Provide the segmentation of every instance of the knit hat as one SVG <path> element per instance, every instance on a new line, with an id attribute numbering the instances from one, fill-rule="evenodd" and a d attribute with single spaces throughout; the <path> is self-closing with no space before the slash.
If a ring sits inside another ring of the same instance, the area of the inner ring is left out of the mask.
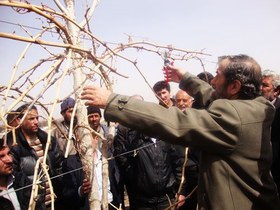
<path id="1" fill-rule="evenodd" d="M 72 98 L 70 97 L 66 99 L 61 103 L 61 113 L 68 109 L 69 108 L 73 108 L 75 105 L 75 100 Z"/>
<path id="2" fill-rule="evenodd" d="M 102 116 L 100 108 L 93 106 L 88 106 L 87 109 L 87 114 L 89 115 L 94 113 L 98 113 L 100 116 L 101 118 Z"/>

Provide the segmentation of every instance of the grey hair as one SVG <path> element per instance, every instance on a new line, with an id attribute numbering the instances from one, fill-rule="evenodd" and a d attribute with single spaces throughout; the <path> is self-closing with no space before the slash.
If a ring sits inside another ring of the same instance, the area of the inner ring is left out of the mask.
<path id="1" fill-rule="evenodd" d="M 262 73 L 262 77 L 272 77 L 273 81 L 272 82 L 273 88 L 275 89 L 280 86 L 280 75 L 275 72 L 275 71 L 268 69 L 264 70 Z"/>

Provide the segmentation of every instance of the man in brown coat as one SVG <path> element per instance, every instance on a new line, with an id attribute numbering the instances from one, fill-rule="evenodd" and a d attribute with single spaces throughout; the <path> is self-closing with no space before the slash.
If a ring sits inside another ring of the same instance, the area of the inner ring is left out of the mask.
<path id="1" fill-rule="evenodd" d="M 259 94 L 261 82 L 261 68 L 253 58 L 245 55 L 219 57 L 217 73 L 211 83 L 212 87 L 198 78 L 175 67 L 169 66 L 168 77 L 169 81 L 180 82 L 180 88 L 188 92 L 201 106 L 205 105 L 206 109 L 199 110 L 190 108 L 183 111 L 173 107 L 166 109 L 153 103 L 139 101 L 126 96 L 113 94 L 104 89 L 93 87 L 86 87 L 82 94 L 82 99 L 87 100 L 85 105 L 96 105 L 105 108 L 105 120 L 116 121 L 133 128 L 144 131 L 153 136 L 161 136 L 172 143 L 195 147 L 201 151 L 201 162 L 199 174 L 198 199 L 199 210 L 261 210 L 265 209 L 280 210 L 280 203 L 277 193 L 276 186 L 272 178 L 270 171 L 272 159 L 272 152 L 270 142 L 270 128 L 275 112 L 274 106 Z"/>

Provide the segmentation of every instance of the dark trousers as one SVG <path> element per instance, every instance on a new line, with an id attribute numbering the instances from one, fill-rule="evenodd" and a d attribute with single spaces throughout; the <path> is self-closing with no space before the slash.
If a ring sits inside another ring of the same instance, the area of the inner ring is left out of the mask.
<path id="1" fill-rule="evenodd" d="M 164 202 L 153 204 L 146 204 L 140 207 L 137 207 L 134 209 L 133 210 L 164 210 L 170 206 L 170 204 L 168 200 L 165 200 Z M 170 202 L 171 200 L 171 204 L 175 202 L 175 199 L 171 199 Z M 131 210 L 133 209 L 129 209 Z"/>
<path id="2" fill-rule="evenodd" d="M 194 167 L 187 168 L 185 176 L 186 177 L 186 181 L 185 196 L 188 196 L 198 184 L 198 166 L 192 166 Z M 197 204 L 197 195 L 196 190 L 191 196 L 190 198 L 186 199 L 184 205 L 179 208 L 179 210 L 196 210 Z"/>

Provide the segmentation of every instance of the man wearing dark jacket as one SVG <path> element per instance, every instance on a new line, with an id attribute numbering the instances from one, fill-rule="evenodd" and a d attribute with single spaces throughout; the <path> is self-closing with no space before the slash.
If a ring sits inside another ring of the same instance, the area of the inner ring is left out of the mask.
<path id="1" fill-rule="evenodd" d="M 41 164 L 43 164 L 43 156 L 46 151 L 46 146 L 48 137 L 47 133 L 42 130 L 38 127 L 38 112 L 36 106 L 29 106 L 29 104 L 24 104 L 16 110 L 18 117 L 21 121 L 21 125 L 16 131 L 16 145 L 13 145 L 13 136 L 11 132 L 8 134 L 7 139 L 14 159 L 13 164 L 15 179 L 15 189 L 26 187 L 26 188 L 17 191 L 18 198 L 20 202 L 22 210 L 26 210 L 28 209 L 32 186 L 30 186 L 33 182 L 35 167 L 38 159 L 41 163 L 38 171 L 42 171 Z M 59 174 L 61 170 L 62 158 L 63 158 L 58 147 L 55 139 L 51 136 L 51 141 L 49 145 L 46 162 L 50 176 L 51 177 Z M 35 202 L 36 206 L 36 210 L 46 209 L 51 204 L 50 189 L 45 176 L 42 176 L 38 188 L 38 196 Z M 52 179 L 52 183 L 54 190 L 59 199 L 60 188 L 61 186 L 60 178 Z M 57 206 L 58 202 L 56 202 Z"/>
<path id="2" fill-rule="evenodd" d="M 20 210 L 20 205 L 16 194 L 14 190 L 14 180 L 12 164 L 13 162 L 9 147 L 6 145 L 3 139 L 0 139 L 0 208 L 5 210 L 7 209 Z"/>
<path id="3" fill-rule="evenodd" d="M 174 146 L 161 140 L 158 138 L 153 138 L 143 134 L 142 132 L 119 125 L 117 131 L 117 133 L 114 139 L 114 153 L 120 172 L 121 177 L 126 187 L 129 199 L 130 206 L 130 210 L 140 210 L 165 209 L 170 205 L 169 200 L 174 201 L 176 192 L 177 192 L 181 177 L 182 165 L 184 158 Z M 142 99 L 140 96 L 132 96 L 135 98 Z"/>
<path id="4" fill-rule="evenodd" d="M 63 182 L 64 186 L 62 192 L 62 200 L 63 206 L 59 209 L 62 210 L 89 210 L 89 208 L 88 195 L 89 191 L 85 191 L 85 185 L 90 191 L 91 187 L 91 182 L 87 182 L 84 178 L 84 175 L 82 167 L 82 163 L 78 153 L 74 155 L 71 155 L 63 161 L 62 168 L 63 173 L 67 173 L 63 176 Z"/>
<path id="5" fill-rule="evenodd" d="M 169 199 L 174 201 L 175 195 L 176 194 L 181 177 L 182 160 L 179 160 L 180 157 L 177 152 L 174 146 L 158 139 L 149 137 L 135 130 L 119 125 L 114 141 L 115 151 L 115 155 L 130 151 L 131 153 L 120 157 L 116 159 L 128 192 L 131 210 L 150 209 L 156 208 L 159 209 L 166 209 L 169 205 Z"/>

